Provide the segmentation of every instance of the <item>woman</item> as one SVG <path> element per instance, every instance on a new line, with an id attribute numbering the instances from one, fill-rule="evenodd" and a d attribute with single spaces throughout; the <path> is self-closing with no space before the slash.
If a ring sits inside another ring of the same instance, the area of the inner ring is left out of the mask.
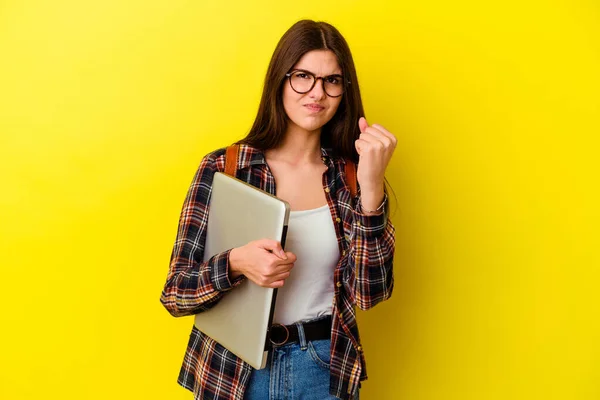
<path id="1" fill-rule="evenodd" d="M 240 141 L 236 177 L 287 201 L 292 206 L 285 252 L 276 241 L 264 239 L 216 255 L 207 262 L 202 263 L 212 174 L 225 169 L 225 149 L 219 149 L 204 157 L 185 200 L 167 279 L 161 298 L 163 304 L 173 316 L 191 315 L 207 310 L 246 278 L 264 287 L 279 288 L 270 340 L 275 344 L 266 369 L 256 370 L 193 327 L 178 382 L 195 393 L 195 399 L 295 399 L 358 398 L 359 382 L 367 378 L 364 359 L 356 320 L 355 306 L 365 310 L 390 297 L 393 287 L 394 228 L 388 218 L 388 205 L 384 187 L 384 173 L 396 145 L 396 137 L 379 125 L 369 125 L 365 119 L 354 64 L 346 41 L 334 27 L 326 23 L 304 20 L 293 25 L 282 37 L 271 59 L 257 117 L 247 137 Z M 352 198 L 345 172 L 345 162 L 357 163 L 358 197 Z"/>

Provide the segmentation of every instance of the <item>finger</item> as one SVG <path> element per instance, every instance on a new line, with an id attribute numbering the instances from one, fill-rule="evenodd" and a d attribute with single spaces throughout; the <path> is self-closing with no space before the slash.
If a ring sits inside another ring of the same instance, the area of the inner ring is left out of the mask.
<path id="1" fill-rule="evenodd" d="M 368 124 L 365 117 L 361 117 L 359 120 L 358 124 L 359 126 L 360 132 L 364 132 L 367 129 L 368 125 Z"/>
<path id="2" fill-rule="evenodd" d="M 387 136 L 380 131 L 374 128 L 369 127 L 366 132 L 361 134 L 361 139 L 364 139 L 370 143 L 378 146 L 382 145 L 386 149 L 392 149 L 395 147 L 395 143 Z"/>
<path id="3" fill-rule="evenodd" d="M 272 250 L 277 248 L 279 246 L 279 242 L 275 240 L 270 239 L 266 238 L 264 238 L 256 241 L 255 242 L 258 247 L 268 250 Z"/>
<path id="4" fill-rule="evenodd" d="M 368 144 L 365 140 L 361 139 L 359 139 L 355 141 L 355 146 L 356 150 L 359 155 L 360 156 L 364 146 L 368 145 Z M 361 136 L 363 136 L 362 133 Z"/>
<path id="5" fill-rule="evenodd" d="M 296 261 L 296 257 L 292 255 L 294 257 L 292 258 L 288 257 L 287 259 L 274 259 L 272 264 L 271 264 L 275 272 L 276 273 L 285 269 L 289 269 L 292 267 L 287 267 L 285 266 L 290 265 L 293 267 L 294 262 Z M 287 253 L 290 254 L 292 253 Z"/>
<path id="6" fill-rule="evenodd" d="M 362 140 L 366 143 L 363 147 L 363 151 L 368 151 L 376 149 L 384 149 L 390 145 L 389 139 L 385 138 L 373 133 L 369 132 L 365 132 L 360 135 L 360 140 Z"/>
<path id="7" fill-rule="evenodd" d="M 262 239 L 258 241 L 258 246 L 273 253 L 275 255 L 282 259 L 286 259 L 287 258 L 285 253 L 282 248 L 280 243 L 274 240 L 270 239 Z"/>
<path id="8" fill-rule="evenodd" d="M 378 124 L 373 124 L 372 126 L 380 131 L 389 138 L 390 138 L 395 145 L 397 141 L 397 140 L 396 136 L 382 126 Z"/>
<path id="9" fill-rule="evenodd" d="M 279 288 L 283 287 L 284 283 L 284 280 L 281 280 L 274 282 L 271 284 L 266 286 L 266 287 L 273 288 Z"/>
<path id="10" fill-rule="evenodd" d="M 291 274 L 292 273 L 288 270 L 273 277 L 272 280 L 274 282 L 287 279 Z"/>
<path id="11" fill-rule="evenodd" d="M 287 258 L 286 258 L 289 263 L 293 263 L 296 262 L 297 258 L 297 257 L 294 253 L 290 252 L 285 252 Z"/>
<path id="12" fill-rule="evenodd" d="M 369 134 L 363 133 L 358 140 L 355 141 L 355 146 L 359 155 L 360 156 L 366 152 L 371 150 L 378 142 L 373 138 L 368 138 Z"/>
<path id="13" fill-rule="evenodd" d="M 384 133 L 380 130 L 372 126 L 372 127 L 367 128 L 367 129 L 364 133 L 370 134 L 377 138 L 378 139 L 383 143 L 387 145 L 389 145 L 393 144 L 392 140 Z"/>
<path id="14" fill-rule="evenodd" d="M 274 276 L 279 273 L 292 269 L 294 267 L 294 263 L 290 263 L 289 261 L 277 260 L 272 264 L 271 265 L 271 273 L 268 275 Z"/>
<path id="15" fill-rule="evenodd" d="M 390 137 L 395 137 L 395 135 L 391 133 L 391 132 L 381 125 L 374 123 L 376 124 L 372 124 L 371 126 L 379 130 L 385 134 Z"/>
<path id="16" fill-rule="evenodd" d="M 273 278 L 267 277 L 258 277 L 256 278 L 251 280 L 259 286 L 268 288 L 279 287 L 283 286 L 284 279 L 283 281 L 282 279 L 276 280 L 271 279 Z"/>

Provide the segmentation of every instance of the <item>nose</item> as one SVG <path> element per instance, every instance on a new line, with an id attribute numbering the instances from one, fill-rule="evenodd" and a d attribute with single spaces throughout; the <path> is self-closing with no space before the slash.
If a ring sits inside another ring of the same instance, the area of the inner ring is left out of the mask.
<path id="1" fill-rule="evenodd" d="M 326 94 L 324 90 L 324 78 L 319 77 L 317 78 L 316 79 L 315 84 L 309 93 L 310 98 L 320 99 L 327 95 Z"/>

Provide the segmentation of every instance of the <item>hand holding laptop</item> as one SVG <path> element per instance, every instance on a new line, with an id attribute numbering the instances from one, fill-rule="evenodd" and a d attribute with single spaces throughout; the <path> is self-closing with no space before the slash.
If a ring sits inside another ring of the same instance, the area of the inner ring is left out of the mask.
<path id="1" fill-rule="evenodd" d="M 279 242 L 269 239 L 262 239 L 260 240 L 252 241 L 244 246 L 232 249 L 229 256 L 229 272 L 231 280 L 244 275 L 259 286 L 273 288 L 283 287 L 284 281 L 289 277 L 297 257 L 292 252 L 284 252 Z"/>

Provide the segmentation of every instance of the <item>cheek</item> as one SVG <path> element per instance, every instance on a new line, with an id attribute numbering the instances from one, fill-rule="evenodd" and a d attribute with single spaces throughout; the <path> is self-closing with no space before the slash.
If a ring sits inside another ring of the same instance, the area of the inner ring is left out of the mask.
<path id="1" fill-rule="evenodd" d="M 339 107 L 341 102 L 341 99 L 336 99 L 335 101 L 331 103 L 330 108 L 329 119 L 333 118 Z"/>
<path id="2" fill-rule="evenodd" d="M 288 85 L 283 88 L 282 97 L 284 109 L 287 115 L 290 116 L 290 113 L 295 114 L 298 103 L 298 100 L 300 96 L 296 93 Z"/>

